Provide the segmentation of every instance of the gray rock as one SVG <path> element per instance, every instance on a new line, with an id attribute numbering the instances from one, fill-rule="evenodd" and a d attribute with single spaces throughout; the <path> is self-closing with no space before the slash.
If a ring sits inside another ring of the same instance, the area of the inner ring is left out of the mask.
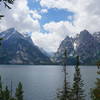
<path id="1" fill-rule="evenodd" d="M 55 55 L 55 61 L 58 62 L 62 61 L 62 59 L 65 49 L 67 50 L 67 55 L 68 53 L 67 58 L 67 63 L 70 64 L 75 64 L 75 56 L 78 55 L 80 56 L 80 63 L 84 65 L 87 64 L 87 65 L 91 65 L 96 64 L 96 60 L 97 62 L 100 58 L 100 32 L 99 35 L 93 35 L 91 34 L 86 30 L 82 31 L 81 30 L 80 34 L 73 38 L 67 36 L 61 43 L 56 54 Z"/>
<path id="2" fill-rule="evenodd" d="M 1 33 L 0 32 L 0 37 L 4 38 L 3 39 L 2 44 L 0 48 L 0 64 L 47 64 L 51 63 L 51 62 L 48 56 L 47 56 L 41 52 L 39 48 L 35 45 L 29 36 L 27 37 L 21 34 L 13 28 L 9 29 Z"/>

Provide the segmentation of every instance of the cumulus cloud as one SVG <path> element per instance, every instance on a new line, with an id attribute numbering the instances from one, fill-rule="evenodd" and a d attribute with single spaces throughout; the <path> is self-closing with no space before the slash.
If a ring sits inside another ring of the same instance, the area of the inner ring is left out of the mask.
<path id="1" fill-rule="evenodd" d="M 27 0 L 15 0 L 15 1 L 14 5 L 13 5 L 11 10 L 6 9 L 2 7 L 1 12 L 1 13 L 5 15 L 5 17 L 1 20 L 0 25 L 0 31 L 13 27 L 15 27 L 18 31 L 23 32 L 30 32 L 39 31 L 40 29 L 40 24 L 38 20 L 39 19 L 41 19 L 41 17 L 38 13 L 38 12 L 30 10 L 28 6 L 27 5 Z"/>
<path id="2" fill-rule="evenodd" d="M 100 31 L 100 10 L 99 10 L 100 8 L 99 3 L 100 5 L 100 0 L 87 0 L 89 1 L 85 0 L 40 0 L 40 3 L 42 7 L 47 7 L 48 9 L 53 8 L 68 10 L 74 13 L 74 15 L 69 17 L 69 20 L 72 20 L 73 17 L 73 21 L 72 23 L 67 21 L 63 22 L 62 21 L 60 22 L 52 22 L 45 25 L 44 24 L 44 29 L 50 33 L 52 33 L 52 37 L 54 33 L 56 36 L 54 37 L 55 39 L 57 35 L 58 36 L 59 36 L 61 40 L 65 35 L 69 35 L 71 36 L 76 35 L 72 33 L 78 33 L 83 30 L 86 29 L 90 31 L 92 33 L 96 31 Z"/>
<path id="3" fill-rule="evenodd" d="M 56 52 L 59 46 L 59 45 L 64 38 L 68 35 L 72 35 L 70 31 L 70 29 L 71 29 L 75 30 L 72 28 L 74 28 L 72 24 L 68 22 L 61 21 L 59 22 L 51 22 L 47 24 L 46 24 L 43 26 L 44 28 L 47 32 L 43 34 L 43 33 L 36 32 L 38 33 L 33 32 L 32 37 L 32 38 L 35 43 L 36 44 L 40 46 L 40 47 L 45 49 L 46 51 L 53 52 L 51 51 Z M 73 35 L 75 35 L 74 32 Z"/>
<path id="4" fill-rule="evenodd" d="M 100 0 L 87 0 L 89 1 L 85 0 L 41 0 L 40 3 L 42 7 L 47 7 L 48 9 L 51 8 L 55 8 L 68 10 L 74 13 L 74 20 L 73 22 L 74 26 L 78 29 L 74 32 L 78 31 L 79 32 L 84 29 L 87 29 L 91 32 L 100 31 L 100 27 L 99 29 L 100 23 L 100 18 L 99 20 L 100 14 L 100 10 L 99 10 L 100 8 L 99 3 L 100 5 Z"/>
<path id="5" fill-rule="evenodd" d="M 32 34 L 32 38 L 35 44 L 37 45 L 41 48 L 42 48 L 48 52 L 56 52 L 58 47 L 59 47 L 59 45 L 63 39 L 64 38 L 62 38 L 58 35 L 55 33 L 51 33 L 49 34 L 45 33 L 45 34 L 37 32 L 35 32 Z"/>
<path id="6" fill-rule="evenodd" d="M 41 16 L 37 10 L 33 10 L 35 11 L 31 10 L 30 13 L 31 14 L 33 19 L 39 19 L 40 21 L 41 17 Z"/>
<path id="7" fill-rule="evenodd" d="M 3 13 L 5 16 L 0 23 L 0 31 L 4 30 L 11 27 L 15 27 L 18 31 L 23 32 L 32 32 L 32 38 L 35 43 L 39 46 L 43 48 L 48 51 L 56 51 L 59 46 L 60 42 L 64 39 L 66 35 L 73 36 L 76 34 L 74 33 L 78 33 L 84 29 L 88 29 L 91 32 L 100 31 L 100 27 L 99 29 L 100 23 L 100 8 L 99 3 L 100 5 L 100 0 L 62 0 L 34 0 L 40 2 L 41 7 L 42 7 L 39 12 L 35 10 L 30 10 L 27 4 L 28 1 L 26 0 L 16 0 L 12 9 L 8 11 L 8 10 L 1 7 L 2 8 L 1 13 Z M 75 13 L 73 15 L 68 17 L 68 18 L 70 21 L 64 21 L 54 22 L 54 21 L 47 23 L 46 24 L 42 26 L 46 32 L 44 33 L 40 32 L 41 27 L 40 22 L 40 21 L 42 18 L 42 13 L 48 13 L 48 9 L 49 9 L 52 8 L 63 9 L 67 11 L 72 11 L 70 12 Z M 74 21 L 71 22 L 71 19 L 72 20 Z"/>
<path id="8" fill-rule="evenodd" d="M 48 13 L 48 10 L 46 9 L 41 9 L 41 13 Z"/>
<path id="9" fill-rule="evenodd" d="M 43 26 L 46 31 L 50 33 L 55 33 L 61 37 L 63 37 L 63 38 L 67 35 L 71 36 L 74 35 L 73 33 L 75 30 L 73 25 L 71 25 L 73 24 L 67 21 L 61 21 L 59 22 L 51 22 L 47 24 L 46 24 Z"/>

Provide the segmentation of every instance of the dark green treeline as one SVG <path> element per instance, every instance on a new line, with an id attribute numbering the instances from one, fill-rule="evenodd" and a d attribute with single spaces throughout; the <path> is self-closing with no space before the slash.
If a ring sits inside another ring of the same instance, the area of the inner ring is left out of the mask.
<path id="1" fill-rule="evenodd" d="M 21 82 L 19 82 L 18 87 L 17 85 L 16 91 L 14 96 L 12 96 L 12 91 L 13 93 L 12 88 L 12 81 L 11 84 L 11 88 L 10 90 L 6 84 L 5 88 L 3 84 L 2 85 L 1 76 L 0 79 L 0 100 L 23 100 L 23 86 Z"/>

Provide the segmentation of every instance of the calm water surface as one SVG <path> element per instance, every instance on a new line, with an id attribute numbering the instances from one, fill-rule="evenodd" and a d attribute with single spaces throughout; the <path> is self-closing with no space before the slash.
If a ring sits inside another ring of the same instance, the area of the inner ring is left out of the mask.
<path id="1" fill-rule="evenodd" d="M 27 100 L 57 100 L 57 95 L 58 89 L 62 89 L 63 88 L 64 76 L 63 67 L 61 66 L 44 66 L 26 65 L 0 65 L 0 74 L 2 77 L 3 82 L 6 86 L 6 83 L 10 88 L 11 79 L 13 82 L 13 91 L 15 91 L 15 87 L 16 87 L 19 81 L 21 81 L 23 83 L 24 93 L 24 99 Z M 81 70 L 82 78 L 84 81 L 84 88 L 86 96 L 86 100 L 90 100 L 90 88 L 93 88 L 95 85 L 96 78 L 98 77 L 96 73 L 97 71 L 97 67 L 95 66 L 80 66 Z M 67 66 L 68 78 L 70 85 L 72 84 L 74 71 L 74 66 Z"/>

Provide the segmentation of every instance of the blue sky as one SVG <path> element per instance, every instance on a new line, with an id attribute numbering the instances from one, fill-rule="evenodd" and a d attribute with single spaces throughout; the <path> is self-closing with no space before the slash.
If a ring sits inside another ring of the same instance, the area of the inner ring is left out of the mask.
<path id="1" fill-rule="evenodd" d="M 41 24 L 42 23 L 43 24 L 48 23 L 52 21 L 58 22 L 61 21 L 67 21 L 65 20 L 69 21 L 73 21 L 69 19 L 69 16 L 73 16 L 73 13 L 68 11 L 54 8 L 52 8 L 48 10 L 48 13 L 46 13 L 42 14 Z"/>
<path id="2" fill-rule="evenodd" d="M 62 21 L 66 21 L 73 22 L 73 18 L 74 13 L 70 11 L 62 9 L 52 8 L 50 8 L 50 10 L 49 8 L 47 13 L 40 13 L 40 14 L 42 17 L 40 21 L 40 24 L 43 25 L 50 22 L 54 21 L 57 22 Z M 28 0 L 28 5 L 31 10 L 36 10 L 40 11 L 42 9 L 48 9 L 46 7 L 41 7 L 40 2 L 35 0 L 34 1 L 32 0 Z M 69 19 L 69 16 L 71 17 L 73 17 Z"/>
<path id="3" fill-rule="evenodd" d="M 24 33 L 31 33 L 31 37 L 34 43 L 41 48 L 45 49 L 47 51 L 55 52 L 59 46 L 62 40 L 67 36 L 74 36 L 81 31 L 85 29 L 89 30 L 92 33 L 98 31 L 100 31 L 100 4 L 100 0 L 88 0 L 90 1 L 84 0 L 15 0 L 15 2 L 13 6 L 13 9 L 10 10 L 6 9 L 2 6 L 0 9 L 5 16 L 3 20 L 0 23 L 0 31 L 6 30 L 6 29 L 14 27 L 18 31 L 23 34 Z"/>

